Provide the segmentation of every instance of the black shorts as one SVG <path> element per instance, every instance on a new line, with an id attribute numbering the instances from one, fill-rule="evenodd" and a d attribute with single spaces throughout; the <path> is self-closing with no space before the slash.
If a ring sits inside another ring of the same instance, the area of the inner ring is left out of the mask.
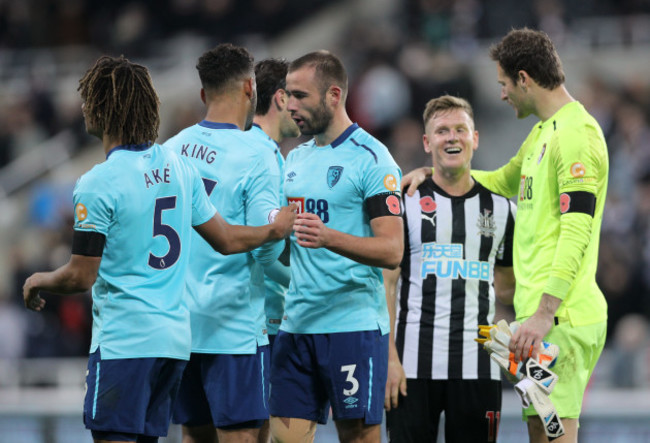
<path id="1" fill-rule="evenodd" d="M 437 441 L 438 427 L 441 412 L 445 412 L 445 439 L 447 443 L 496 442 L 500 415 L 502 394 L 500 381 L 492 380 L 437 380 L 407 379 L 407 397 L 399 396 L 398 407 L 387 412 L 386 421 L 388 435 L 390 443 L 416 443 Z"/>

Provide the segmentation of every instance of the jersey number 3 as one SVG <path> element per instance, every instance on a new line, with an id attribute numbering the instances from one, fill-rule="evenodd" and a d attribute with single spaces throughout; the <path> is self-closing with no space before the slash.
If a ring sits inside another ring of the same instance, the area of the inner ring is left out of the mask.
<path id="1" fill-rule="evenodd" d="M 351 389 L 343 389 L 343 394 L 346 396 L 352 396 L 358 391 L 359 387 L 359 383 L 357 379 L 353 375 L 356 368 L 356 364 L 352 364 L 348 365 L 341 365 L 341 372 L 347 372 L 347 376 L 345 381 L 351 384 Z"/>

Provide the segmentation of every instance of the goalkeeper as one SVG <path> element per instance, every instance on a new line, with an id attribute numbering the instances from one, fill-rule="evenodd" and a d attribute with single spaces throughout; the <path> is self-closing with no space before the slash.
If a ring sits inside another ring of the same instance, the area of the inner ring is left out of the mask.
<path id="1" fill-rule="evenodd" d="M 564 427 L 565 434 L 555 442 L 577 442 L 578 421 L 587 384 L 605 343 L 607 314 L 607 303 L 595 280 L 600 230 L 607 188 L 608 162 L 607 148 L 600 126 L 581 104 L 573 99 L 564 86 L 565 79 L 560 59 L 550 39 L 545 33 L 524 28 L 510 31 L 501 41 L 490 49 L 490 56 L 497 64 L 497 79 L 501 87 L 501 98 L 513 107 L 518 118 L 534 115 L 539 119 L 515 156 L 506 165 L 494 172 L 474 171 L 473 176 L 489 190 L 511 197 L 517 195 L 518 206 L 514 240 L 514 268 L 517 283 L 514 304 L 517 319 L 521 324 L 510 340 L 509 348 L 517 362 L 523 359 L 531 352 L 534 359 L 542 340 L 558 345 L 560 353 L 553 371 L 557 374 L 558 380 L 550 396 Z M 540 420 L 528 420 L 529 416 L 538 414 L 532 406 L 523 410 L 531 442 L 544 442 L 547 438 Z M 421 168 L 413 175 L 404 176 L 402 187 L 410 183 L 408 194 L 412 194 L 430 168 Z"/>

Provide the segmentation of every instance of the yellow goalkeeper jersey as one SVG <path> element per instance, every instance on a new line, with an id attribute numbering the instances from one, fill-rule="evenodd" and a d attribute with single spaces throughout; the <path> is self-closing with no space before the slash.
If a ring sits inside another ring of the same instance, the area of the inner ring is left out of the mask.
<path id="1" fill-rule="evenodd" d="M 607 320 L 607 303 L 595 280 L 600 232 L 608 180 L 608 153 L 602 130 L 596 121 L 578 101 L 565 105 L 548 120 L 536 124 L 515 156 L 506 165 L 495 171 L 473 171 L 472 176 L 493 192 L 512 197 L 517 196 L 518 207 L 514 238 L 513 263 L 517 281 L 514 306 L 518 320 L 531 316 L 536 310 L 544 292 L 563 300 L 556 314 L 559 318 L 566 318 L 574 325 L 585 325 Z"/>

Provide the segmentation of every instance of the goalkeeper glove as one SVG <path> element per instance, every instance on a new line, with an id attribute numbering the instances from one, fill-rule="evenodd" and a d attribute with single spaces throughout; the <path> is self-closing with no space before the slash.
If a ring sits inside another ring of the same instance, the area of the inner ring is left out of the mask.
<path id="1" fill-rule="evenodd" d="M 540 344 L 536 359 L 531 358 L 533 347 L 529 352 L 529 358 L 519 362 L 515 361 L 514 354 L 509 351 L 510 340 L 519 327 L 519 322 L 513 322 L 509 325 L 505 320 L 501 320 L 495 325 L 479 325 L 479 335 L 483 337 L 474 339 L 483 345 L 484 349 L 489 353 L 491 359 L 497 363 L 502 369 L 509 381 L 515 384 L 515 391 L 518 395 L 524 408 L 532 404 L 543 423 L 548 439 L 552 440 L 564 434 L 563 426 L 549 397 L 559 377 L 548 368 L 554 366 L 560 349 L 557 345 L 544 342 Z"/>

